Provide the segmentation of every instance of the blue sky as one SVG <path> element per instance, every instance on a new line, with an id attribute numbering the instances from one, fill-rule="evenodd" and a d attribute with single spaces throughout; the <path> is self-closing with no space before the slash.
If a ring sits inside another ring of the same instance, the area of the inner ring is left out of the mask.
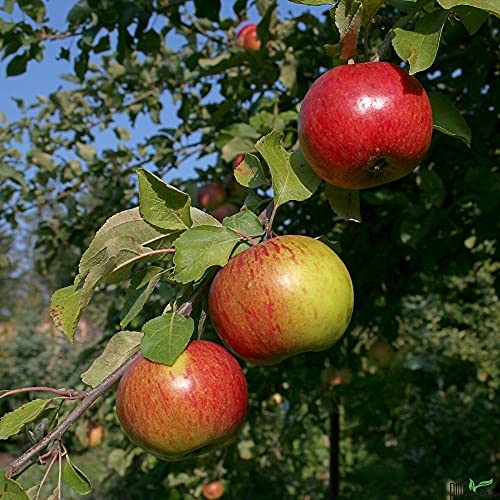
<path id="1" fill-rule="evenodd" d="M 61 46 L 67 46 L 69 41 L 53 42 L 47 43 L 43 62 L 30 62 L 25 74 L 13 77 L 2 77 L 2 99 L 0 109 L 12 122 L 21 116 L 12 98 L 16 97 L 21 98 L 27 103 L 33 102 L 37 95 L 46 95 L 56 90 L 60 87 L 67 87 L 69 84 L 60 78 L 62 74 L 73 72 L 72 62 L 57 59 Z M 64 28 L 67 13 L 76 2 L 63 0 L 52 0 L 47 3 L 47 14 L 50 20 L 50 25 L 60 29 Z M 295 16 L 307 10 L 311 10 L 318 15 L 324 11 L 325 7 L 310 8 L 296 4 L 287 0 L 278 0 L 278 7 L 282 18 L 289 17 L 290 13 Z M 153 124 L 148 118 L 144 117 L 137 121 L 132 133 L 132 141 L 136 142 L 153 133 L 158 126 Z M 172 177 L 193 177 L 195 166 L 203 166 L 214 159 L 207 158 L 202 161 L 191 160 L 186 162 L 180 171 L 172 172 Z M 166 95 L 163 100 L 164 108 L 161 116 L 163 126 L 170 126 L 175 124 L 167 122 L 176 115 Z M 114 135 L 109 131 L 100 134 L 95 145 L 100 149 L 111 145 L 110 141 L 116 142 Z M 222 17 L 234 17 L 232 7 L 234 2 L 222 0 Z M 258 22 L 259 18 L 257 11 L 254 7 L 250 12 L 249 21 Z M 0 62 L 0 70 L 5 76 L 5 68 L 8 60 Z M 14 19 L 19 19 L 21 15 L 18 11 L 14 11 Z M 129 123 L 118 123 L 129 128 Z"/>

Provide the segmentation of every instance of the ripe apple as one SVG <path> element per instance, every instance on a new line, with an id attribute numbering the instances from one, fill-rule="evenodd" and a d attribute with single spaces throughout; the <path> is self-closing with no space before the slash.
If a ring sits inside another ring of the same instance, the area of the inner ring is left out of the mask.
<path id="1" fill-rule="evenodd" d="M 214 217 L 220 221 L 221 221 L 226 217 L 228 217 L 234 215 L 239 212 L 238 207 L 231 203 L 226 203 L 222 205 L 211 211 L 211 213 Z"/>
<path id="2" fill-rule="evenodd" d="M 312 238 L 296 235 L 288 235 L 274 238 L 252 247 L 231 259 L 226 266 L 219 271 L 212 283 L 209 294 L 209 314 L 213 325 L 220 337 L 235 354 L 252 363 L 265 365 L 274 364 L 293 355 L 309 351 L 321 351 L 329 348 L 341 337 L 347 328 L 352 314 L 354 298 L 351 278 L 343 262 L 328 246 Z"/>
<path id="3" fill-rule="evenodd" d="M 251 51 L 258 51 L 261 46 L 261 42 L 258 37 L 257 30 L 257 24 L 253 23 L 249 23 L 241 28 L 237 35 L 237 44 L 246 50 Z"/>
<path id="4" fill-rule="evenodd" d="M 387 368 L 391 363 L 394 357 L 395 353 L 390 343 L 383 339 L 378 339 L 370 348 L 368 352 L 368 358 L 376 365 L 381 368 Z"/>
<path id="5" fill-rule="evenodd" d="M 205 484 L 202 489 L 202 496 L 207 500 L 217 500 L 223 496 L 224 492 L 224 488 L 223 484 L 219 481 L 212 481 L 212 482 Z"/>
<path id="6" fill-rule="evenodd" d="M 104 437 L 104 427 L 99 424 L 95 425 L 95 424 L 89 427 L 87 434 L 87 447 L 96 447 L 102 444 Z"/>
<path id="7" fill-rule="evenodd" d="M 248 400 L 247 386 L 243 372 L 237 361 L 226 349 L 212 342 L 200 340 L 191 341 L 172 367 L 157 363 L 140 356 L 127 370 L 120 381 L 116 398 L 116 408 L 119 419 L 127 436 L 138 446 L 164 460 L 177 460 L 202 454 L 224 444 L 239 428 L 244 419 Z"/>
<path id="8" fill-rule="evenodd" d="M 225 189 L 221 184 L 214 182 L 202 186 L 198 192 L 198 203 L 202 208 L 211 209 L 217 208 L 219 206 L 225 201 L 226 197 Z"/>
<path id="9" fill-rule="evenodd" d="M 369 188 L 399 179 L 412 171 L 423 158 L 430 145 L 433 123 L 431 107 L 427 94 L 419 82 L 398 66 L 385 62 L 372 62 L 339 66 L 328 71 L 315 81 L 304 97 L 299 116 L 299 141 L 304 157 L 316 173 L 327 182 L 342 188 L 355 189 Z"/>

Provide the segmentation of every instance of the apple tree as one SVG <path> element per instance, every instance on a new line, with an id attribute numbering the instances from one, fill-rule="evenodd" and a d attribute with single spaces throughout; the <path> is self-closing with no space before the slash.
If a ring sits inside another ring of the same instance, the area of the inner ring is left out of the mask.
<path id="1" fill-rule="evenodd" d="M 58 89 L 27 102 L 14 96 L 19 117 L 0 116 L 0 218 L 9 252 L 1 256 L 2 294 L 20 297 L 6 309 L 11 331 L 1 334 L 0 450 L 10 457 L 0 477 L 0 498 L 72 498 L 90 493 L 95 498 L 381 498 L 436 498 L 444 496 L 448 483 L 498 476 L 499 379 L 498 324 L 499 320 L 497 222 L 499 207 L 498 148 L 500 8 L 492 0 L 306 0 L 284 1 L 86 0 L 67 2 L 64 23 L 55 22 L 50 1 L 5 0 L 0 8 L 0 45 L 6 77 L 15 79 L 46 65 L 55 52 L 66 69 Z M 196 346 L 223 342 L 236 354 L 221 373 L 212 367 L 209 353 L 190 366 Z M 20 258 L 30 271 L 16 274 L 20 231 L 34 241 Z M 306 244 L 281 244 L 288 237 L 320 248 L 305 265 Z M 99 326 L 82 341 L 85 321 Z M 343 75 L 327 86 L 321 75 Z M 49 309 L 53 327 L 40 329 Z"/>

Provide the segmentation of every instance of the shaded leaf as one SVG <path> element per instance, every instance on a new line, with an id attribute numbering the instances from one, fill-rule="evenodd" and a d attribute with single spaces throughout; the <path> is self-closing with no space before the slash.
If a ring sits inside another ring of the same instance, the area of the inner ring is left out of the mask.
<path id="1" fill-rule="evenodd" d="M 29 402 L 18 408 L 4 415 L 0 420 L 0 440 L 4 440 L 19 433 L 26 424 L 36 419 L 40 414 L 53 399 L 38 399 Z"/>
<path id="2" fill-rule="evenodd" d="M 474 35 L 480 28 L 484 23 L 488 17 L 488 12 L 477 8 L 463 5 L 459 5 L 454 8 L 454 12 L 459 18 L 461 22 L 466 28 L 470 35 Z"/>
<path id="3" fill-rule="evenodd" d="M 141 351 L 144 356 L 152 361 L 169 365 L 173 365 L 179 356 L 184 350 L 188 343 L 194 330 L 194 322 L 192 318 L 174 313 L 168 313 L 151 320 L 146 323 L 143 327 L 144 336 L 141 342 Z"/>
<path id="4" fill-rule="evenodd" d="M 7 76 L 16 76 L 25 73 L 29 57 L 27 53 L 22 53 L 24 54 L 17 55 L 10 60 L 6 68 L 6 72 Z"/>
<path id="5" fill-rule="evenodd" d="M 259 159 L 254 154 L 246 153 L 244 159 L 234 169 L 234 176 L 238 183 L 242 185 L 253 189 L 264 185 L 267 181 L 264 171 Z"/>
<path id="6" fill-rule="evenodd" d="M 363 16 L 363 6 L 359 1 L 353 0 L 341 0 L 335 11 L 335 22 L 340 34 L 340 42 L 335 46 L 333 46 L 338 53 L 338 57 L 343 61 L 346 61 L 357 56 L 357 44 Z"/>
<path id="7" fill-rule="evenodd" d="M 326 183 L 325 194 L 331 207 L 338 215 L 348 221 L 361 222 L 360 203 L 360 199 L 359 190 L 353 190 L 340 188 Z"/>
<path id="8" fill-rule="evenodd" d="M 443 93 L 432 91 L 434 92 L 429 92 L 429 98 L 431 103 L 433 116 L 433 124 L 434 128 L 446 134 L 457 138 L 463 141 L 468 146 L 470 146 L 471 136 L 471 132 L 465 120 L 453 103 Z"/>
<path id="9" fill-rule="evenodd" d="M 96 387 L 100 383 L 120 366 L 136 352 L 139 350 L 139 346 L 143 335 L 142 332 L 128 331 L 121 331 L 112 336 L 107 344 L 103 352 L 81 376 L 82 381 L 86 384 L 92 387 Z"/>
<path id="10" fill-rule="evenodd" d="M 89 480 L 83 472 L 72 463 L 68 455 L 66 455 L 66 463 L 63 469 L 63 479 L 74 491 L 80 495 L 85 495 L 89 494 L 92 490 L 92 486 Z"/>
<path id="11" fill-rule="evenodd" d="M 125 303 L 121 311 L 122 319 L 119 325 L 123 328 L 127 326 L 141 311 L 147 301 L 153 292 L 160 279 L 167 271 L 160 267 L 152 266 L 138 272 L 133 275 L 125 297 Z"/>
<path id="12" fill-rule="evenodd" d="M 38 23 L 42 23 L 45 17 L 46 12 L 44 2 L 41 0 L 17 0 L 17 3 L 20 9 L 31 18 Z"/>

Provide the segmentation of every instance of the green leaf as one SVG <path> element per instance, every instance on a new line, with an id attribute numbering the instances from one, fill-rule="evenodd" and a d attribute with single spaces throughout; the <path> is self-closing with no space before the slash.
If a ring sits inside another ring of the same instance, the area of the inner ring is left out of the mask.
<path id="1" fill-rule="evenodd" d="M 10 15 L 13 13 L 13 9 L 16 2 L 16 0 L 4 0 L 2 8 L 6 13 Z"/>
<path id="2" fill-rule="evenodd" d="M 362 3 L 363 9 L 363 16 L 362 25 L 364 28 L 368 27 L 372 20 L 374 16 L 380 8 L 384 2 L 384 0 L 358 0 Z"/>
<path id="3" fill-rule="evenodd" d="M 190 213 L 193 222 L 191 228 L 204 225 L 208 225 L 220 227 L 222 226 L 221 222 L 214 217 L 208 213 L 201 210 L 195 207 L 191 207 Z"/>
<path id="4" fill-rule="evenodd" d="M 45 6 L 42 0 L 17 0 L 17 4 L 21 10 L 36 22 L 41 24 L 43 22 L 46 13 Z"/>
<path id="5" fill-rule="evenodd" d="M 0 179 L 9 179 L 26 188 L 26 185 L 23 174 L 14 168 L 9 165 L 5 163 L 0 163 Z"/>
<path id="6" fill-rule="evenodd" d="M 224 219 L 223 224 L 226 227 L 240 231 L 248 235 L 252 236 L 261 235 L 263 232 L 263 228 L 258 216 L 247 210 L 242 211 L 234 215 Z"/>
<path id="7" fill-rule="evenodd" d="M 202 18 L 207 18 L 213 21 L 218 21 L 219 17 L 219 13 L 221 8 L 221 0 L 211 0 L 209 3 L 205 0 L 195 0 L 194 2 L 196 10 L 197 17 Z"/>
<path id="8" fill-rule="evenodd" d="M 348 221 L 361 222 L 360 203 L 360 197 L 359 190 L 352 190 L 340 188 L 326 183 L 325 194 L 331 207 L 339 216 Z"/>
<path id="9" fill-rule="evenodd" d="M 470 148 L 471 136 L 471 132 L 465 120 L 453 103 L 442 93 L 432 91 L 434 92 L 429 92 L 429 98 L 431 103 L 433 116 L 433 124 L 434 128 L 446 134 L 457 138 L 461 140 Z"/>
<path id="10" fill-rule="evenodd" d="M 237 165 L 234 170 L 234 176 L 238 183 L 242 185 L 253 189 L 264 185 L 267 181 L 264 171 L 259 159 L 255 155 L 247 153 L 244 158 L 244 160 Z"/>
<path id="11" fill-rule="evenodd" d="M 456 16 L 457 15 L 461 22 L 466 28 L 470 35 L 474 35 L 480 28 L 484 23 L 489 16 L 488 12 L 472 7 L 458 5 L 453 10 Z"/>
<path id="12" fill-rule="evenodd" d="M 184 350 L 188 343 L 194 330 L 194 322 L 192 318 L 174 313 L 168 313 L 151 320 L 146 323 L 143 327 L 144 336 L 141 343 L 141 351 L 144 356 L 152 361 L 169 365 L 173 365 L 179 356 Z"/>
<path id="13" fill-rule="evenodd" d="M 251 139 L 238 137 L 235 137 L 225 144 L 222 149 L 221 155 L 224 161 L 229 162 L 233 160 L 237 155 L 246 153 L 254 150 L 254 144 Z"/>
<path id="14" fill-rule="evenodd" d="M 9 62 L 6 68 L 6 72 L 7 76 L 16 76 L 25 73 L 29 57 L 27 53 L 23 53 L 15 56 Z"/>
<path id="15" fill-rule="evenodd" d="M 229 259 L 231 253 L 241 237 L 231 230 L 225 227 L 205 226 L 199 226 L 190 229 L 182 234 L 174 243 L 176 250 L 174 257 L 175 270 L 174 279 L 178 282 L 183 283 L 187 283 L 199 280 L 207 269 L 213 266 L 224 266 Z"/>
<path id="16" fill-rule="evenodd" d="M 319 185 L 321 180 L 310 168 L 299 151 L 290 154 L 280 145 L 281 133 L 274 131 L 262 138 L 256 144 L 256 148 L 261 154 L 268 164 L 272 175 L 272 185 L 274 193 L 274 199 L 276 208 L 287 202 L 292 200 L 299 201 L 303 201 L 307 199 L 315 192 Z"/>
<path id="17" fill-rule="evenodd" d="M 139 179 L 139 188 L 140 208 L 141 214 L 147 222 L 161 228 L 171 230 L 181 230 L 189 228 L 192 223 L 190 213 L 190 205 L 191 201 L 189 195 L 164 182 L 159 177 L 141 168 L 137 171 Z"/>
<path id="18" fill-rule="evenodd" d="M 93 161 L 96 157 L 96 149 L 92 146 L 80 142 L 76 142 L 76 152 L 79 157 L 88 162 L 89 162 Z"/>
<path id="19" fill-rule="evenodd" d="M 143 336 L 143 332 L 127 331 L 122 331 L 113 335 L 107 344 L 103 352 L 81 376 L 82 381 L 86 384 L 92 387 L 96 387 L 100 383 L 120 366 L 136 352 L 138 351 L 141 340 Z"/>
<path id="20" fill-rule="evenodd" d="M 173 238 L 173 232 L 164 230 L 147 223 L 141 216 L 139 208 L 134 208 L 117 213 L 109 218 L 98 231 L 88 248 L 82 256 L 79 266 L 79 274 L 83 279 L 91 268 L 103 262 L 106 257 L 106 249 L 109 241 L 115 238 L 129 238 L 135 240 L 138 244 L 155 248 L 161 242 L 165 248 L 165 239 Z"/>
<path id="21" fill-rule="evenodd" d="M 442 7 L 446 9 L 450 9 L 455 7 L 459 5 L 465 5 L 477 8 L 488 12 L 500 17 L 500 3 L 496 0 L 438 0 L 438 2 Z"/>
<path id="22" fill-rule="evenodd" d="M 90 482 L 86 475 L 72 463 L 68 455 L 66 455 L 66 463 L 63 469 L 63 479 L 74 491 L 80 495 L 87 495 L 92 491 L 92 487 Z"/>
<path id="23" fill-rule="evenodd" d="M 29 497 L 25 490 L 16 481 L 9 479 L 5 478 L 5 470 L 0 469 L 0 499 L 5 500 L 29 500 Z"/>
<path id="24" fill-rule="evenodd" d="M 392 44 L 396 52 L 401 59 L 406 60 L 410 63 L 410 74 L 414 74 L 430 67 L 434 62 L 438 49 L 444 24 L 447 18 L 447 12 L 442 10 L 437 10 L 421 18 L 417 23 L 414 31 L 407 31 L 397 27 L 394 31 L 394 36 L 392 40 Z"/>
<path id="25" fill-rule="evenodd" d="M 19 433 L 26 424 L 36 419 L 38 416 L 53 399 L 38 399 L 29 402 L 13 411 L 6 414 L 0 419 L 0 440 L 4 440 Z"/>
<path id="26" fill-rule="evenodd" d="M 155 30 L 151 29 L 143 33 L 137 45 L 137 49 L 147 54 L 153 54 L 160 50 L 162 44 L 162 40 L 159 34 Z"/>
<path id="27" fill-rule="evenodd" d="M 469 490 L 475 492 L 476 488 L 474 481 L 470 478 L 469 479 Z"/>
<path id="28" fill-rule="evenodd" d="M 314 238 L 325 244 L 330 248 L 336 253 L 338 254 L 342 251 L 341 247 L 340 242 L 336 241 L 333 241 L 329 239 L 324 235 L 321 236 L 316 238 Z"/>
<path id="29" fill-rule="evenodd" d="M 125 303 L 121 312 L 122 319 L 119 325 L 124 328 L 138 315 L 153 292 L 160 279 L 167 271 L 160 267 L 152 266 L 138 272 L 133 275 L 125 297 Z"/>
<path id="30" fill-rule="evenodd" d="M 56 328 L 63 333 L 73 342 L 75 330 L 81 313 L 80 303 L 81 295 L 81 289 L 78 288 L 78 285 L 72 285 L 55 291 L 52 295 L 50 305 L 50 315 Z"/>

